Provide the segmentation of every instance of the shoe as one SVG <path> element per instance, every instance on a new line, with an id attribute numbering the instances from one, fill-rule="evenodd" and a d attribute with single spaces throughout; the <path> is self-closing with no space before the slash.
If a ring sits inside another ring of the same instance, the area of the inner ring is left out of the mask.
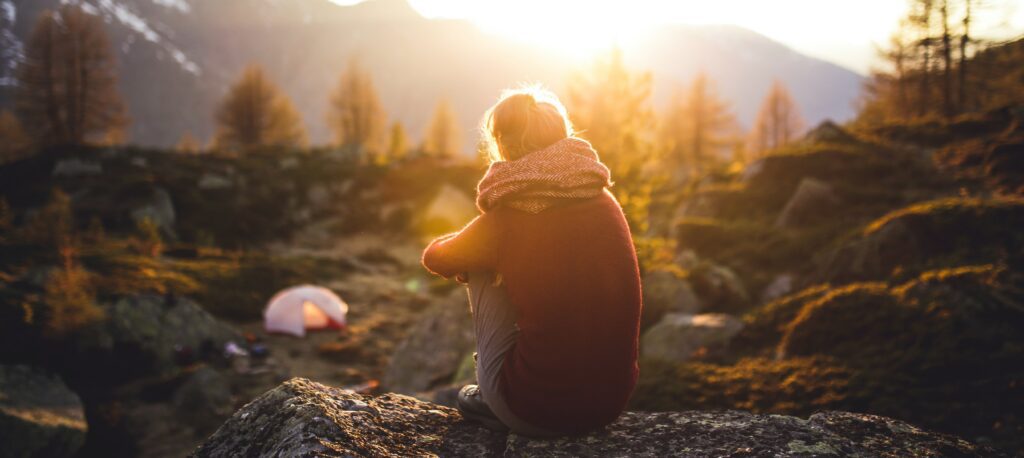
<path id="1" fill-rule="evenodd" d="M 480 423 L 488 429 L 499 432 L 508 432 L 509 428 L 496 417 L 484 400 L 478 386 L 476 385 L 465 385 L 459 392 L 457 398 L 457 408 L 464 418 L 468 420 Z"/>

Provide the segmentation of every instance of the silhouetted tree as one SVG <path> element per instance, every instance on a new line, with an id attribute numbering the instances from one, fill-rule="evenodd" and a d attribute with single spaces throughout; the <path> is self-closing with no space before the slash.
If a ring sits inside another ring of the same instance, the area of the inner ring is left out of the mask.
<path id="1" fill-rule="evenodd" d="M 104 138 L 110 131 L 119 131 L 127 122 L 124 105 L 117 90 L 117 76 L 115 59 L 102 20 L 73 5 L 64 5 L 55 11 L 46 10 L 39 17 L 25 47 L 25 56 L 18 68 L 18 88 L 16 96 L 16 108 L 20 118 L 34 140 L 44 144 L 82 144 L 87 141 Z"/>
<path id="2" fill-rule="evenodd" d="M 357 60 L 352 59 L 341 76 L 330 100 L 330 105 L 327 115 L 327 121 L 334 133 L 336 142 L 343 147 L 352 148 L 370 154 L 382 153 L 386 120 L 386 116 L 379 100 L 370 74 L 362 68 Z"/>
<path id="3" fill-rule="evenodd" d="M 701 73 L 693 79 L 685 93 L 680 89 L 675 93 L 664 121 L 664 135 L 668 143 L 669 157 L 676 168 L 684 167 L 699 175 L 706 162 L 723 156 L 725 152 L 732 148 L 736 125 L 734 116 L 729 112 L 728 105 L 719 98 L 712 84 L 705 74 Z"/>
<path id="4" fill-rule="evenodd" d="M 232 88 L 216 112 L 217 130 L 214 141 L 215 148 L 224 149 L 240 149 L 245 150 L 260 147 L 299 147 L 305 145 L 306 135 L 300 116 L 289 99 L 265 77 L 261 68 L 257 66 L 249 66 L 241 78 Z"/>
<path id="5" fill-rule="evenodd" d="M 442 99 L 437 105 L 424 138 L 424 152 L 429 155 L 437 157 L 455 157 L 461 150 L 461 128 L 456 116 L 447 100 Z"/>
<path id="6" fill-rule="evenodd" d="M 803 121 L 796 105 L 782 81 L 775 80 L 761 107 L 752 132 L 752 140 L 751 150 L 756 155 L 762 155 L 766 152 L 784 145 L 795 139 L 798 134 L 803 130 Z"/>
<path id="7" fill-rule="evenodd" d="M 31 140 L 24 130 L 19 120 L 9 110 L 5 110 L 0 113 L 0 164 L 19 159 L 25 156 L 31 149 Z"/>
<path id="8" fill-rule="evenodd" d="M 408 154 L 409 146 L 409 139 L 404 127 L 401 122 L 396 121 L 391 125 L 389 139 L 389 144 L 386 157 L 387 161 L 399 160 L 403 158 Z"/>

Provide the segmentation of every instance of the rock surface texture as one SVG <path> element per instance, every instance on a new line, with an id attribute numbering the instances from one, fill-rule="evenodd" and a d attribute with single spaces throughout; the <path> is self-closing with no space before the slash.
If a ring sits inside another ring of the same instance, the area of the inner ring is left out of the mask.
<path id="1" fill-rule="evenodd" d="M 83 407 L 80 398 L 57 377 L 27 366 L 12 366 L 0 365 L 0 457 L 72 457 L 85 441 L 87 428 Z"/>
<path id="2" fill-rule="evenodd" d="M 400 395 L 363 396 L 303 379 L 292 379 L 247 404 L 193 453 L 195 457 L 282 456 L 610 456 L 714 456 L 718 457 L 785 456 L 999 456 L 996 452 L 957 438 L 923 430 L 900 421 L 877 416 L 838 412 L 822 412 L 807 419 L 776 415 L 757 415 L 741 412 L 696 412 L 626 413 L 607 428 L 585 436 L 543 440 L 492 432 L 462 419 L 458 411 Z"/>

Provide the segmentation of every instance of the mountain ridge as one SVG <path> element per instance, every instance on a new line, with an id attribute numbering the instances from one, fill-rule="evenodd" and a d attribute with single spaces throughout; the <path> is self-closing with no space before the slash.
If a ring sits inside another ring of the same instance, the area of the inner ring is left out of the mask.
<path id="1" fill-rule="evenodd" d="M 221 0 L 215 3 L 180 0 L 76 0 L 84 9 L 105 19 L 119 59 L 122 89 L 133 121 L 129 134 L 130 142 L 156 146 L 171 146 L 186 132 L 206 141 L 212 136 L 214 107 L 247 64 L 259 63 L 295 102 L 315 144 L 330 141 L 325 115 L 328 96 L 350 56 L 357 56 L 371 73 L 387 113 L 404 124 L 414 138 L 420 137 L 439 98 L 449 98 L 463 127 L 463 149 L 473 146 L 479 116 L 503 89 L 525 81 L 539 81 L 561 93 L 571 73 L 581 68 L 561 53 L 489 33 L 466 20 L 424 18 L 405 0 L 372 0 L 344 7 L 325 0 L 299 0 L 287 3 L 271 0 Z M 858 95 L 862 76 L 835 64 L 804 55 L 758 33 L 734 26 L 662 25 L 642 40 L 622 47 L 628 64 L 638 70 L 650 70 L 654 76 L 653 105 L 660 110 L 677 87 L 702 70 L 715 80 L 721 96 L 731 103 L 741 124 L 749 126 L 771 81 L 777 77 L 790 87 L 809 124 L 828 118 L 841 121 L 853 116 L 852 101 Z M 60 4 L 60 0 L 0 0 L 10 14 L 0 14 L 0 41 L 11 37 L 23 44 L 41 10 Z M 7 52 L 0 55 L 0 106 L 11 106 L 13 66 Z"/>

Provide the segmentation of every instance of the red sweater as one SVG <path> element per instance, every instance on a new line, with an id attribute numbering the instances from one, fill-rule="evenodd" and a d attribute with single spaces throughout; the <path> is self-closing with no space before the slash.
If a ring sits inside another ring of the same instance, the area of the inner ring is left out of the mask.
<path id="1" fill-rule="evenodd" d="M 609 424 L 623 411 L 638 377 L 637 356 L 641 297 L 638 265 L 629 229 L 621 209 L 614 197 L 607 191 L 600 196 L 549 209 L 537 214 L 501 207 L 477 217 L 458 233 L 436 239 L 423 253 L 423 265 L 433 273 L 446 277 L 472 271 L 486 270 L 500 272 L 512 303 L 517 308 L 519 332 L 516 345 L 506 354 L 501 371 L 499 387 L 512 412 L 533 425 L 570 434 L 581 433 Z"/>

